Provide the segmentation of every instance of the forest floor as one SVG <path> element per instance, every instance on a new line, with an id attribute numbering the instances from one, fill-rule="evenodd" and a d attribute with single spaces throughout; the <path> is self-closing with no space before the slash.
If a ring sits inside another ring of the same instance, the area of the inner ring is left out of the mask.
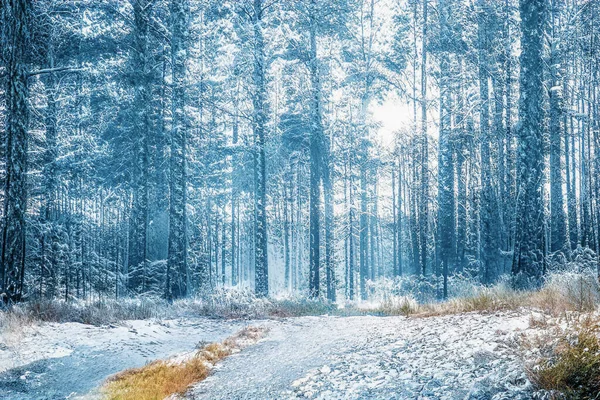
<path id="1" fill-rule="evenodd" d="M 538 329 L 529 327 L 530 316 L 522 312 L 503 312 L 487 315 L 473 313 L 425 318 L 387 317 L 305 317 L 279 322 L 268 322 L 271 332 L 263 341 L 219 363 L 212 375 L 188 393 L 188 399 L 272 399 L 293 398 L 333 399 L 531 399 L 532 389 L 519 354 L 517 344 L 519 336 Z"/>
<path id="2" fill-rule="evenodd" d="M 199 319 L 129 321 L 118 325 L 98 327 L 73 323 L 47 323 L 26 327 L 20 332 L 4 333 L 0 340 L 0 399 L 37 399 L 98 398 L 97 388 L 108 376 L 126 368 L 141 366 L 152 360 L 194 351 L 199 344 L 219 341 L 248 325 L 262 326 L 270 330 L 263 340 L 217 364 L 211 375 L 187 394 L 187 399 L 279 399 L 283 398 L 354 399 L 532 399 L 532 387 L 526 375 L 518 345 L 520 336 L 538 333 L 540 328 L 531 326 L 531 311 L 505 311 L 490 314 L 470 313 L 423 318 L 364 316 L 348 317 L 318 316 L 265 320 L 235 321 Z"/>

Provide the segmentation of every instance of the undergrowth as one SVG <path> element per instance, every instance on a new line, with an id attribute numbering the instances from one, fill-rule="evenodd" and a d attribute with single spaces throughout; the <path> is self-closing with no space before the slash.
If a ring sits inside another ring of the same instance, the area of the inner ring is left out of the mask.
<path id="1" fill-rule="evenodd" d="M 600 304 L 600 287 L 595 273 L 591 272 L 574 273 L 564 272 L 549 275 L 543 287 L 536 291 L 520 291 L 512 289 L 505 281 L 493 286 L 473 286 L 466 295 L 449 299 L 443 302 L 431 301 L 423 303 L 417 302 L 412 296 L 385 293 L 375 307 L 369 307 L 370 312 L 377 312 L 387 315 L 408 315 L 424 317 L 454 314 L 469 312 L 492 312 L 518 310 L 522 308 L 532 308 L 552 316 L 559 316 L 569 312 L 577 312 L 582 313 L 594 311 Z"/>
<path id="2" fill-rule="evenodd" d="M 574 327 L 563 332 L 552 346 L 550 351 L 545 357 L 541 357 L 533 367 L 529 368 L 528 373 L 531 380 L 537 388 L 546 392 L 551 399 L 569 399 L 592 400 L 600 399 L 600 327 L 598 319 L 587 315 L 582 318 Z"/>
<path id="3" fill-rule="evenodd" d="M 85 301 L 73 299 L 67 302 L 63 300 L 45 300 L 29 301 L 14 305 L 7 309 L 0 311 L 0 331 L 37 322 L 74 322 L 99 326 L 118 323 L 124 320 L 164 319 L 186 317 L 204 317 L 230 319 L 258 319 L 292 317 L 311 315 L 335 314 L 338 309 L 337 305 L 323 300 L 313 300 L 304 298 L 270 299 L 255 296 L 252 292 L 245 290 L 225 290 L 221 289 L 207 296 L 180 300 L 170 303 L 162 299 L 150 297 L 114 299 L 99 301 Z"/>
<path id="4" fill-rule="evenodd" d="M 61 300 L 27 301 L 0 312 L 0 332 L 35 322 L 76 322 L 95 325 L 113 324 L 125 320 L 147 319 L 154 318 L 164 319 L 184 317 L 206 317 L 232 319 L 263 319 L 325 314 L 343 316 L 366 315 L 398 315 L 423 317 L 471 312 L 491 312 L 517 310 L 523 307 L 537 309 L 548 315 L 557 316 L 569 312 L 586 312 L 594 310 L 600 303 L 600 289 L 595 273 L 589 272 L 562 272 L 549 275 L 544 286 L 538 291 L 514 291 L 505 280 L 490 288 L 470 281 L 460 283 L 460 294 L 445 301 L 419 301 L 410 293 L 399 292 L 387 280 L 383 280 L 380 286 L 372 287 L 371 302 L 351 302 L 336 304 L 320 299 L 307 299 L 300 296 L 280 299 L 258 297 L 249 289 L 220 289 L 204 296 L 180 300 L 170 303 L 163 299 L 152 297 L 113 299 L 101 301 Z"/>

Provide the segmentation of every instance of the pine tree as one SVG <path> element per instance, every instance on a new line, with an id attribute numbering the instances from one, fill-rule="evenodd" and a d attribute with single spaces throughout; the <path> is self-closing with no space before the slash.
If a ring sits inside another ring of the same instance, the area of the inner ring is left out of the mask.
<path id="1" fill-rule="evenodd" d="M 252 77 L 254 89 L 253 96 L 253 126 L 255 143 L 254 166 L 255 192 L 255 287 L 258 296 L 269 296 L 268 261 L 267 218 L 266 212 L 267 192 L 266 151 L 266 124 L 267 120 L 266 109 L 266 89 L 264 43 L 263 30 L 262 26 L 264 9 L 262 0 L 254 0 L 252 12 L 253 40 L 253 59 L 254 69 Z"/>
<path id="2" fill-rule="evenodd" d="M 550 152 L 550 251 L 554 252 L 564 249 L 567 235 L 566 228 L 566 217 L 564 209 L 564 204 L 562 170 L 562 132 L 563 114 L 562 93 L 563 87 L 561 74 L 562 60 L 560 53 L 560 7 L 561 2 L 557 0 L 552 0 L 552 35 L 550 67 L 551 80 L 549 97 L 550 101 L 550 121 L 549 128 Z"/>
<path id="3" fill-rule="evenodd" d="M 143 292 L 147 290 L 148 257 L 147 252 L 147 231 L 149 219 L 149 136 L 151 132 L 150 113 L 152 88 L 151 87 L 150 66 L 149 31 L 150 17 L 154 0 L 133 0 L 134 26 L 134 45 L 132 71 L 134 91 L 133 112 L 133 128 L 134 154 L 135 160 L 132 175 L 132 206 L 129 239 L 128 268 L 129 268 L 128 289 L 135 293 Z"/>
<path id="4" fill-rule="evenodd" d="M 170 168 L 170 199 L 169 252 L 167 266 L 167 275 L 166 296 L 170 299 L 188 296 L 189 278 L 187 256 L 188 243 L 187 230 L 187 213 L 186 209 L 187 197 L 187 168 L 186 164 L 187 128 L 187 122 L 185 110 L 186 98 L 186 84 L 185 80 L 186 72 L 188 13 L 188 7 L 187 0 L 171 0 L 171 48 L 172 80 L 173 84 L 172 95 L 172 118 Z"/>
<path id="5" fill-rule="evenodd" d="M 521 42 L 522 50 L 520 58 L 521 71 L 520 75 L 519 128 L 517 135 L 518 142 L 517 157 L 517 174 L 518 195 L 516 215 L 517 224 L 514 257 L 512 271 L 515 287 L 522 288 L 540 287 L 546 268 L 545 263 L 544 228 L 544 197 L 543 193 L 544 177 L 544 126 L 545 114 L 544 110 L 543 77 L 544 66 L 543 55 L 543 42 L 545 34 L 547 7 L 546 0 L 520 0 L 521 28 Z"/>
<path id="6" fill-rule="evenodd" d="M 28 99 L 27 69 L 26 64 L 28 36 L 28 14 L 30 5 L 28 0 L 3 0 L 2 6 L 6 44 L 8 48 L 4 50 L 7 55 L 6 66 L 7 83 L 6 94 L 7 113 L 6 136 L 6 165 L 4 219 L 2 241 L 1 266 L 2 294 L 4 302 L 16 302 L 22 300 L 25 272 L 26 240 L 26 216 L 28 195 L 27 191 L 28 151 L 28 121 L 29 115 L 27 103 Z"/>
<path id="7" fill-rule="evenodd" d="M 478 12 L 479 77 L 480 93 L 481 169 L 482 188 L 481 199 L 481 223 L 480 227 L 482 244 L 481 255 L 482 281 L 487 284 L 491 283 L 499 275 L 500 269 L 499 261 L 500 239 L 499 225 L 500 217 L 497 194 L 492 178 L 492 165 L 490 123 L 489 75 L 490 67 L 488 52 L 491 42 L 490 37 L 492 33 L 488 18 L 491 12 L 489 4 L 486 0 L 480 0 Z"/>

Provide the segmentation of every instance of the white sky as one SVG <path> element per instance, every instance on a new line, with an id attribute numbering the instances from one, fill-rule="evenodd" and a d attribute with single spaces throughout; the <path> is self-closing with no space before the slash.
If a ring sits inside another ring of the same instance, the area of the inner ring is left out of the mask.
<path id="1" fill-rule="evenodd" d="M 412 110 L 405 100 L 400 100 L 396 94 L 389 94 L 382 103 L 372 102 L 370 111 L 372 120 L 380 125 L 377 136 L 381 144 L 385 147 L 389 148 L 393 147 L 394 141 L 394 133 L 399 130 L 411 128 L 412 120 Z"/>

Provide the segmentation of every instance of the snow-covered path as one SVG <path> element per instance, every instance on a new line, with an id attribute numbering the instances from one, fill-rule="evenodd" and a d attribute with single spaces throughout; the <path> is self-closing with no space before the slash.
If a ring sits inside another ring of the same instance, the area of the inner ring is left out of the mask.
<path id="1" fill-rule="evenodd" d="M 351 399 L 531 399 L 530 386 L 520 362 L 513 349 L 515 336 L 528 329 L 529 319 L 527 315 L 516 313 L 500 313 L 493 315 L 468 314 L 427 318 L 381 317 L 308 317 L 279 322 L 267 322 L 272 330 L 265 340 L 224 361 L 208 379 L 199 385 L 187 396 L 191 399 L 271 399 L 294 398 Z"/>
<path id="2" fill-rule="evenodd" d="M 270 330 L 264 339 L 219 363 L 210 377 L 190 391 L 188 399 L 288 399 L 292 398 L 353 399 L 531 399 L 530 385 L 514 349 L 516 336 L 529 330 L 529 314 L 522 312 L 483 315 L 475 313 L 427 318 L 383 317 L 368 316 L 354 317 L 306 317 L 264 321 L 230 321 L 203 319 L 188 319 L 165 321 L 130 321 L 114 327 L 96 327 L 77 324 L 46 324 L 27 328 L 16 338 L 0 337 L 0 399 L 57 399 L 87 397 L 97 397 L 95 389 L 110 375 L 121 370 L 180 353 L 193 351 L 198 343 L 220 341 L 247 325 L 266 326 Z"/>
<path id="3" fill-rule="evenodd" d="M 0 336 L 0 400 L 54 399 L 77 398 L 88 393 L 99 386 L 110 375 L 128 368 L 142 366 L 151 360 L 167 358 L 180 353 L 194 351 L 198 343 L 221 341 L 248 324 L 241 322 L 194 318 L 162 321 L 127 321 L 116 326 L 101 327 L 72 323 L 58 324 L 54 323 L 28 327 L 21 331 Z"/>

